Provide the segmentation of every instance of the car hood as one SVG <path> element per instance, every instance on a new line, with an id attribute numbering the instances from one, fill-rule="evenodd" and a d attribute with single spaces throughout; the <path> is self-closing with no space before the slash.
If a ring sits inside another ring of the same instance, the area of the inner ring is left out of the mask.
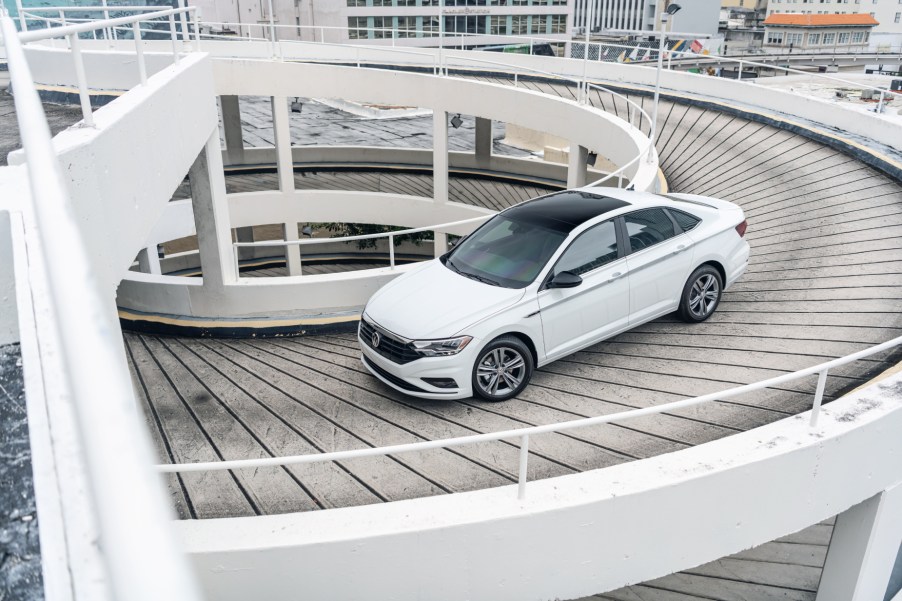
<path id="1" fill-rule="evenodd" d="M 523 296 L 524 290 L 494 286 L 470 279 L 452 271 L 438 260 L 434 260 L 419 269 L 401 276 L 380 289 L 370 300 L 366 308 L 366 314 L 370 319 L 389 331 L 409 339 L 436 339 L 465 333 L 467 327 L 513 304 Z"/>

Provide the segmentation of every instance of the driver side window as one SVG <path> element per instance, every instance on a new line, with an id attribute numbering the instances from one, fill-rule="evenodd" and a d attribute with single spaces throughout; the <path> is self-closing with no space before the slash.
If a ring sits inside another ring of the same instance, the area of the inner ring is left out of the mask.
<path id="1" fill-rule="evenodd" d="M 564 253 L 555 268 L 555 274 L 566 271 L 579 275 L 586 273 L 617 259 L 618 255 L 618 250 L 615 221 L 607 221 L 588 230 L 579 236 Z"/>

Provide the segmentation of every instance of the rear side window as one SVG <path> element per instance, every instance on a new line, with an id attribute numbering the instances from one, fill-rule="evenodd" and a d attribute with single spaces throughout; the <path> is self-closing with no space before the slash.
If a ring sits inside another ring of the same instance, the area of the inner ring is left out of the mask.
<path id="1" fill-rule="evenodd" d="M 685 232 L 689 231 L 696 227 L 701 220 L 700 219 L 682 211 L 673 209 L 668 209 L 671 214 L 682 230 Z"/>
<path id="2" fill-rule="evenodd" d="M 662 208 L 654 208 L 637 211 L 624 216 L 627 233 L 632 253 L 652 246 L 675 236 L 674 224 Z"/>
<path id="3" fill-rule="evenodd" d="M 579 236 L 570 246 L 561 257 L 554 270 L 556 274 L 567 270 L 577 275 L 582 275 L 618 258 L 618 249 L 615 224 L 612 220 L 600 224 L 588 230 Z"/>

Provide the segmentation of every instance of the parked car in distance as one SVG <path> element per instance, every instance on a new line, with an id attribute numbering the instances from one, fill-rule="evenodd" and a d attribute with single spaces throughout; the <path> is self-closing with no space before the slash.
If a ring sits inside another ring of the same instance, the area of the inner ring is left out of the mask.
<path id="1" fill-rule="evenodd" d="M 751 249 L 743 238 L 747 225 L 742 209 L 732 203 L 713 198 L 681 194 L 658 195 L 617 189 L 583 188 L 555 193 L 519 204 L 498 213 L 439 258 L 416 267 L 383 287 L 371 297 L 361 316 L 358 338 L 365 367 L 385 384 L 410 395 L 430 399 L 478 397 L 499 402 L 518 395 L 529 382 L 534 369 L 641 324 L 675 311 L 685 322 L 703 322 L 716 310 L 722 295 L 746 270 Z"/>

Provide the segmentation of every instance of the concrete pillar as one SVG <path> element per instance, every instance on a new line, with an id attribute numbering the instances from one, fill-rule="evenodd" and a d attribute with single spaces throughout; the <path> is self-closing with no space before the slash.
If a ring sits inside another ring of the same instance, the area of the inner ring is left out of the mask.
<path id="1" fill-rule="evenodd" d="M 490 161 L 492 152 L 492 120 L 486 118 L 476 117 L 475 122 L 475 156 L 477 165 L 481 167 L 487 167 Z"/>
<path id="2" fill-rule="evenodd" d="M 21 216 L 17 215 L 13 218 L 8 211 L 0 211 L 0 346 L 20 341 L 16 296 L 15 265 L 15 258 L 13 254 L 13 227 L 17 228 L 20 237 L 23 231 Z"/>
<path id="3" fill-rule="evenodd" d="M 138 254 L 138 259 L 140 272 L 159 275 L 161 273 L 161 267 L 158 252 L 156 246 L 152 246 L 142 249 Z"/>
<path id="4" fill-rule="evenodd" d="M 292 152 L 290 134 L 290 116 L 287 96 L 275 96 L 271 98 L 274 134 L 277 162 L 279 189 L 283 194 L 292 195 L 295 189 Z M 290 275 L 301 275 L 301 259 L 300 248 L 297 244 L 285 247 L 287 269 Z M 285 241 L 298 240 L 297 223 L 284 223 L 283 228 L 284 237 Z"/>
<path id="5" fill-rule="evenodd" d="M 228 164 L 239 164 L 243 162 L 244 158 L 244 151 L 243 136 L 238 96 L 228 95 L 223 95 L 220 98 L 227 159 Z"/>
<path id="6" fill-rule="evenodd" d="M 438 232 L 434 232 L 434 257 L 438 257 L 444 254 L 448 251 L 448 241 L 446 233 Z"/>
<path id="7" fill-rule="evenodd" d="M 239 228 L 235 228 L 235 238 L 237 242 L 255 242 L 253 227 L 241 227 Z M 256 256 L 254 248 L 249 247 L 238 248 L 238 255 L 241 260 L 253 259 Z"/>
<path id="8" fill-rule="evenodd" d="M 434 199 L 436 203 L 447 203 L 449 197 L 448 190 L 449 179 L 448 172 L 449 165 L 448 150 L 448 114 L 443 111 L 434 111 L 433 122 L 433 166 L 434 188 Z"/>
<path id="9" fill-rule="evenodd" d="M 204 286 L 215 288 L 237 281 L 237 274 L 232 245 L 229 212 L 218 131 L 214 131 L 189 171 L 192 196 L 192 203 L 200 257 Z"/>
<path id="10" fill-rule="evenodd" d="M 580 146 L 575 143 L 571 143 L 569 153 L 569 162 L 567 176 L 567 188 L 575 188 L 583 186 L 587 183 L 587 166 L 588 150 L 584 147 Z"/>
<path id="11" fill-rule="evenodd" d="M 870 498 L 838 515 L 836 521 L 818 591 L 817 601 L 880 601 L 887 597 L 893 599 L 896 592 L 887 589 L 899 552 L 902 541 L 902 483 L 898 485 Z"/>

